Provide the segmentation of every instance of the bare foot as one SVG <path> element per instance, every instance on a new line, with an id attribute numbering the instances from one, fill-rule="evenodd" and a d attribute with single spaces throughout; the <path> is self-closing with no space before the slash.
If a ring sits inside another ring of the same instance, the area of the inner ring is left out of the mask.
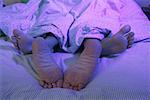
<path id="1" fill-rule="evenodd" d="M 134 41 L 134 34 L 133 32 L 129 32 L 131 31 L 131 27 L 128 25 L 124 26 L 123 28 L 121 28 L 119 32 L 114 35 L 110 38 L 107 38 L 103 39 L 101 43 L 102 43 L 102 54 L 100 55 L 105 56 L 113 54 L 118 54 L 124 52 L 126 49 L 131 48 Z"/>
<path id="2" fill-rule="evenodd" d="M 13 32 L 14 36 L 11 37 L 12 41 L 12 42 L 16 48 L 18 50 L 24 53 L 25 54 L 31 53 L 32 51 L 32 43 L 34 39 L 35 38 L 30 37 L 32 36 L 27 35 L 22 32 L 18 30 L 14 30 Z M 50 49 L 52 48 L 50 47 L 52 47 L 57 44 L 58 44 L 58 42 L 56 38 L 52 36 L 49 36 L 45 38 L 45 40 L 47 43 Z M 51 34 L 53 33 L 48 33 Z"/>
<path id="3" fill-rule="evenodd" d="M 26 35 L 22 32 L 18 30 L 14 30 L 13 32 L 14 36 L 11 37 L 13 43 L 16 48 L 24 53 L 24 54 L 31 53 L 32 48 L 32 44 L 33 38 L 27 35 Z"/>
<path id="4" fill-rule="evenodd" d="M 117 33 L 111 38 L 109 38 L 105 39 L 101 42 L 102 43 L 102 47 L 99 45 L 97 44 L 100 44 L 100 42 L 94 40 L 94 44 L 96 45 L 91 44 L 91 42 L 86 44 L 88 48 L 85 48 L 81 55 L 80 56 L 78 61 L 65 72 L 64 77 L 64 81 L 63 86 L 64 88 L 68 88 L 76 90 L 80 90 L 85 87 L 87 83 L 88 83 L 93 72 L 95 68 L 99 55 L 101 55 L 101 50 L 104 49 L 103 52 L 102 50 L 103 55 L 117 54 L 122 52 L 126 50 L 126 49 L 131 47 L 134 40 L 134 33 L 129 31 L 131 30 L 131 27 L 128 25 L 126 25 Z"/>
<path id="5" fill-rule="evenodd" d="M 75 90 L 80 90 L 84 88 L 90 80 L 92 76 L 98 61 L 99 56 L 101 53 L 101 44 L 99 40 L 93 39 L 88 39 L 87 43 L 86 40 L 84 44 L 85 47 L 78 60 L 75 64 L 68 68 L 64 75 L 64 80 L 63 87 L 66 88 L 72 89 Z"/>
<path id="6" fill-rule="evenodd" d="M 34 65 L 35 64 L 38 75 L 39 73 L 40 79 L 40 85 L 45 88 L 49 88 L 62 87 L 63 79 L 63 74 L 61 70 L 57 65 L 53 59 L 49 48 L 47 44 L 43 38 L 40 37 L 36 38 L 33 42 L 32 47 L 32 51 L 33 55 L 32 56 Z"/>

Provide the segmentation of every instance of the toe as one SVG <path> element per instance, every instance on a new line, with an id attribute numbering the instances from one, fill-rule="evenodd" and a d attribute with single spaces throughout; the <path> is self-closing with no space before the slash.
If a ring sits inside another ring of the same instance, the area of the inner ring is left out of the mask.
<path id="1" fill-rule="evenodd" d="M 128 45 L 132 45 L 133 43 L 133 41 L 128 41 Z"/>
<path id="2" fill-rule="evenodd" d="M 59 86 L 61 88 L 63 84 L 63 80 L 58 80 L 56 84 L 58 88 Z"/>
<path id="3" fill-rule="evenodd" d="M 42 87 L 44 88 L 48 88 L 48 86 L 49 86 L 47 82 L 40 80 L 39 82 Z"/>
<path id="4" fill-rule="evenodd" d="M 126 37 L 129 39 L 134 38 L 134 34 L 135 33 L 131 32 L 129 33 L 128 33 Z"/>
<path id="5" fill-rule="evenodd" d="M 128 45 L 127 49 L 128 48 L 131 48 L 132 46 L 133 45 Z"/>
<path id="6" fill-rule="evenodd" d="M 130 32 L 131 28 L 131 26 L 129 25 L 125 25 L 125 26 L 121 28 L 117 34 L 119 34 L 123 35 L 129 32 Z"/>
<path id="7" fill-rule="evenodd" d="M 52 88 L 52 84 L 50 83 L 48 83 L 48 88 Z"/>
<path id="8" fill-rule="evenodd" d="M 131 48 L 134 41 L 129 41 L 128 44 L 127 48 Z"/>
<path id="9" fill-rule="evenodd" d="M 128 45 L 132 45 L 134 42 L 134 37 L 132 37 L 130 38 L 129 36 L 128 41 Z"/>
<path id="10" fill-rule="evenodd" d="M 48 88 L 48 83 L 46 81 L 43 87 L 45 88 Z"/>
<path id="11" fill-rule="evenodd" d="M 132 37 L 131 36 L 130 41 L 134 41 L 134 37 Z"/>
<path id="12" fill-rule="evenodd" d="M 84 85 L 83 84 L 79 84 L 77 88 L 78 92 L 79 91 L 83 88 L 84 88 Z"/>
<path id="13" fill-rule="evenodd" d="M 69 88 L 70 86 L 71 85 L 67 82 L 64 82 L 63 84 L 63 88 Z"/>
<path id="14" fill-rule="evenodd" d="M 130 37 L 134 37 L 135 33 L 131 32 L 130 35 Z"/>
<path id="15" fill-rule="evenodd" d="M 43 87 L 44 86 L 45 82 L 41 80 L 40 79 L 39 84 Z"/>
<path id="16" fill-rule="evenodd" d="M 55 82 L 53 83 L 52 84 L 53 89 L 54 88 L 58 87 L 57 86 Z"/>

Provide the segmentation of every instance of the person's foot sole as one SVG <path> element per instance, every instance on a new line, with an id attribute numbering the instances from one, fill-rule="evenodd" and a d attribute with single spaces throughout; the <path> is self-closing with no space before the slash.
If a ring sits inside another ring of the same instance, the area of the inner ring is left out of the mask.
<path id="1" fill-rule="evenodd" d="M 32 57 L 34 65 L 35 63 L 36 70 L 38 74 L 40 77 L 40 82 L 39 82 L 42 87 L 47 88 L 51 88 L 62 87 L 63 79 L 63 75 L 61 70 L 57 65 L 53 59 L 50 51 L 48 46 L 45 42 L 44 39 L 39 37 L 40 38 L 36 38 L 33 42 L 32 47 L 32 54 L 33 52 Z"/>
<path id="2" fill-rule="evenodd" d="M 80 56 L 78 60 L 75 64 L 68 68 L 66 72 L 64 74 L 64 80 L 63 87 L 66 88 L 67 88 L 79 91 L 80 90 L 86 87 L 86 86 L 89 82 L 91 79 L 91 75 L 92 77 L 93 73 L 95 70 L 98 60 L 98 58 L 101 52 L 100 47 L 101 49 L 101 45 L 99 40 L 88 39 L 88 43 L 87 41 L 85 41 L 84 46 L 86 46 Z M 96 48 L 91 48 L 92 46 Z"/>

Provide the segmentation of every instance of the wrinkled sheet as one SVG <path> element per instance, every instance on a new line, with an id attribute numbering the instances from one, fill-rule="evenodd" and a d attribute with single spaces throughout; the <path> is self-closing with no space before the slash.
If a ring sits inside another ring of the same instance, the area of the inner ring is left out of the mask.
<path id="1" fill-rule="evenodd" d="M 96 29 L 91 26 L 92 27 L 87 26 L 86 23 L 83 23 L 83 25 L 79 24 L 76 29 L 82 31 L 78 32 L 80 35 L 76 34 L 77 33 L 77 32 L 74 32 L 75 34 L 75 36 L 72 37 L 76 37 L 75 41 L 67 43 L 65 43 L 69 41 L 68 38 L 71 37 L 68 33 L 69 33 L 69 28 L 70 30 L 72 24 L 74 23 L 75 19 L 73 15 L 70 13 L 75 13 L 71 11 L 73 10 L 71 9 L 81 4 L 72 4 L 70 3 L 69 5 L 66 1 L 62 2 L 61 0 L 39 0 L 38 2 L 30 3 L 31 1 L 27 4 L 28 8 L 25 8 L 24 6 L 23 10 L 17 11 L 15 11 L 15 14 L 10 12 L 9 11 L 9 15 L 6 14 L 8 14 L 7 10 L 13 11 L 13 9 L 8 9 L 4 7 L 0 15 L 1 15 L 1 19 L 5 19 L 0 22 L 1 23 L 0 27 L 3 31 L 3 28 L 6 28 L 6 30 L 11 29 L 11 32 L 15 27 L 16 25 L 17 29 L 21 30 L 34 37 L 42 35 L 42 34 L 50 32 L 54 34 L 57 38 L 62 48 L 63 49 L 68 52 L 74 52 L 78 49 L 85 37 L 87 38 L 88 37 L 89 39 L 89 34 L 87 37 L 86 33 L 90 34 L 91 32 L 90 38 L 94 38 L 103 39 L 101 38 L 105 37 L 96 30 L 100 30 L 98 28 Z M 91 0 L 86 1 L 85 3 L 85 0 L 81 0 L 84 1 L 80 3 L 82 3 L 83 9 L 87 9 L 91 2 Z M 68 49 L 68 44 L 69 44 L 74 48 L 72 49 Z M 19 4 L 16 6 L 21 7 L 21 3 L 19 6 Z M 88 31 L 89 32 L 86 31 L 87 29 L 84 28 L 88 27 Z M 12 5 L 12 8 L 16 7 L 14 6 L 16 5 Z M 6 18 L 7 16 L 12 17 L 10 18 Z M 78 10 L 74 10 L 74 11 L 78 12 Z M 81 34 L 84 32 L 84 35 Z M 80 5 L 81 11 L 82 9 Z M 21 27 L 18 26 L 22 25 L 21 26 Z M 77 42 L 80 41 L 80 43 Z M 11 25 L 12 22 L 12 27 Z M 12 21 L 13 19 L 13 23 Z M 65 26 L 64 24 L 65 22 Z"/>
<path id="2" fill-rule="evenodd" d="M 132 26 L 133 30 L 136 34 L 136 37 L 140 38 L 142 34 L 143 35 L 147 34 L 150 28 L 150 24 L 148 20 L 140 8 L 135 2 L 134 0 L 93 0 L 93 2 L 90 1 L 92 0 L 83 0 L 81 3 L 81 0 L 71 0 L 58 0 L 58 1 L 63 3 L 60 4 L 62 9 L 61 8 L 61 12 L 59 6 L 59 11 L 65 15 L 71 11 L 75 18 L 80 17 L 78 16 L 83 15 L 82 17 L 78 19 L 72 27 L 72 28 L 76 26 L 77 24 L 82 23 L 88 20 L 92 20 L 93 22 L 89 24 L 91 24 L 98 27 L 107 28 L 113 31 L 111 32 L 113 33 L 117 32 L 120 28 L 121 27 L 126 24 L 130 24 Z M 0 28 L 10 37 L 12 34 L 12 30 L 16 28 L 21 30 L 25 32 L 26 33 L 29 29 L 35 22 L 36 21 L 36 17 L 34 13 L 38 10 L 41 0 L 30 0 L 27 4 L 19 3 L 5 7 L 0 9 L 0 20 L 3 25 L 0 25 Z M 139 26 L 145 26 L 145 28 L 144 29 Z M 72 1 L 76 2 L 74 3 L 70 2 Z"/>
<path id="3" fill-rule="evenodd" d="M 0 9 L 0 27 L 4 33 L 6 33 L 9 37 L 13 35 L 12 34 L 13 29 L 18 29 L 23 31 L 23 32 L 32 36 L 37 36 L 43 34 L 47 32 L 51 32 L 55 34 L 59 39 L 63 49 L 69 52 L 75 52 L 81 44 L 84 38 L 87 37 L 97 38 L 101 39 L 104 37 L 99 34 L 95 34 L 96 32 L 95 33 L 90 35 L 89 35 L 85 33 L 90 33 L 89 30 L 90 30 L 94 27 L 96 27 L 104 29 L 108 29 L 112 31 L 112 34 L 114 34 L 122 27 L 127 24 L 131 25 L 133 33 L 134 31 L 135 33 L 135 39 L 138 40 L 145 38 L 149 38 L 150 36 L 150 23 L 147 18 L 141 10 L 139 6 L 132 0 L 76 0 L 78 1 L 70 0 L 31 0 L 26 4 L 24 4 L 20 3 L 8 6 Z M 66 46 L 66 45 L 68 41 L 68 36 L 70 39 L 71 47 Z"/>

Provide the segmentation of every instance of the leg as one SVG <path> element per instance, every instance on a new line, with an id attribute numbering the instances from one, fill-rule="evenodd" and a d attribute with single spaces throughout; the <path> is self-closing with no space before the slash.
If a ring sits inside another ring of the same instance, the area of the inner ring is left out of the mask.
<path id="1" fill-rule="evenodd" d="M 98 60 L 100 54 L 101 56 L 101 51 L 102 49 L 100 41 L 96 39 L 86 39 L 84 43 L 84 49 L 79 58 L 77 62 L 66 71 L 64 75 L 64 80 L 63 87 L 66 88 L 70 88 L 75 90 L 79 90 L 85 87 L 90 80 L 91 77 L 96 67 Z"/>
<path id="2" fill-rule="evenodd" d="M 43 38 L 39 37 L 35 39 L 32 44 L 32 54 L 33 52 L 32 56 L 33 62 L 35 65 L 37 72 L 40 77 L 40 82 L 41 86 L 43 86 L 45 88 L 49 88 L 62 87 L 63 77 L 62 71 L 61 70 L 55 62 L 52 56 L 52 52 L 51 52 L 54 46 L 58 43 L 56 38 L 54 37 L 48 37 L 44 40 Z M 50 44 L 47 44 L 48 43 Z"/>

